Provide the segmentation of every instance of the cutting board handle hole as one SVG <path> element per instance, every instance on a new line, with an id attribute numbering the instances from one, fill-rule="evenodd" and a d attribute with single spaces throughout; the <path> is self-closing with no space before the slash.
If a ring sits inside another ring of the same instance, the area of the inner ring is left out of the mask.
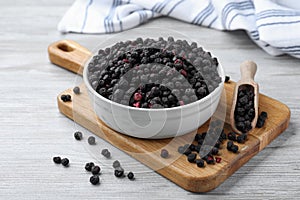
<path id="1" fill-rule="evenodd" d="M 74 51 L 74 48 L 69 45 L 70 44 L 63 43 L 59 43 L 57 46 L 59 49 L 65 52 L 70 52 Z"/>

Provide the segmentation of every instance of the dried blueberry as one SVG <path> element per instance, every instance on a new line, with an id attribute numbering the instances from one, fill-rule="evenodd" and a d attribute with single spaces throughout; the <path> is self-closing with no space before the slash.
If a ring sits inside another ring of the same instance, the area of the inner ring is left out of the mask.
<path id="1" fill-rule="evenodd" d="M 212 155 L 217 155 L 219 151 L 219 149 L 215 147 L 213 147 L 211 151 Z"/>
<path id="2" fill-rule="evenodd" d="M 129 172 L 127 175 L 128 179 L 133 180 L 134 179 L 134 175 L 133 172 Z"/>
<path id="3" fill-rule="evenodd" d="M 230 81 L 230 77 L 229 76 L 225 76 L 225 83 L 228 83 Z"/>
<path id="4" fill-rule="evenodd" d="M 96 144 L 95 139 L 95 137 L 94 136 L 90 136 L 88 139 L 88 143 L 91 145 L 95 145 Z"/>
<path id="5" fill-rule="evenodd" d="M 99 184 L 100 180 L 99 176 L 98 175 L 94 175 L 90 177 L 90 183 L 94 185 L 95 185 Z"/>
<path id="6" fill-rule="evenodd" d="M 82 137 L 82 132 L 78 131 L 77 130 L 74 134 L 74 138 L 77 140 L 81 140 L 83 136 Z"/>
<path id="7" fill-rule="evenodd" d="M 229 140 L 236 141 L 236 133 L 234 132 L 229 132 L 227 137 Z"/>
<path id="8" fill-rule="evenodd" d="M 77 86 L 73 88 L 73 92 L 76 94 L 80 94 L 80 88 Z"/>
<path id="9" fill-rule="evenodd" d="M 103 149 L 101 152 L 101 153 L 104 157 L 109 158 L 111 157 L 111 154 L 108 149 Z"/>
<path id="10" fill-rule="evenodd" d="M 193 162 L 195 162 L 196 156 L 196 154 L 194 153 L 192 153 L 187 156 L 187 160 L 192 163 Z"/>
<path id="11" fill-rule="evenodd" d="M 116 168 L 115 167 L 114 174 L 115 176 L 119 178 L 122 177 L 123 177 L 124 173 L 124 169 L 120 167 Z"/>
<path id="12" fill-rule="evenodd" d="M 92 162 L 88 162 L 90 163 L 86 163 L 85 168 L 85 170 L 90 171 L 91 171 L 93 166 L 94 166 L 94 163 Z"/>
<path id="13" fill-rule="evenodd" d="M 238 146 L 236 145 L 232 145 L 230 149 L 230 151 L 234 152 L 235 153 L 239 152 L 238 151 Z"/>
<path id="14" fill-rule="evenodd" d="M 100 167 L 96 165 L 97 166 L 93 166 L 91 170 L 92 174 L 95 175 L 99 174 L 101 169 Z"/>
<path id="15" fill-rule="evenodd" d="M 237 136 L 237 140 L 235 140 L 239 143 L 244 143 L 246 139 L 247 135 L 246 137 L 246 134 L 242 134 L 242 135 Z"/>
<path id="16" fill-rule="evenodd" d="M 231 140 L 227 142 L 227 149 L 230 150 L 231 150 L 231 148 L 233 145 L 233 140 L 232 142 Z"/>
<path id="17" fill-rule="evenodd" d="M 214 157 L 212 156 L 208 156 L 206 160 L 206 163 L 209 164 L 214 164 L 215 162 Z"/>
<path id="18" fill-rule="evenodd" d="M 161 152 L 161 154 L 160 154 L 162 158 L 167 158 L 169 156 L 169 152 L 165 149 L 162 149 Z"/>
<path id="19" fill-rule="evenodd" d="M 181 154 L 183 154 L 185 152 L 185 148 L 183 146 L 179 146 L 178 148 L 178 152 Z"/>
<path id="20" fill-rule="evenodd" d="M 61 164 L 61 157 L 57 156 L 58 157 L 53 157 L 53 162 L 57 164 Z"/>
<path id="21" fill-rule="evenodd" d="M 69 159 L 68 158 L 64 158 L 62 159 L 61 160 L 61 164 L 66 167 L 69 166 Z"/>
<path id="22" fill-rule="evenodd" d="M 64 94 L 62 96 L 61 94 L 61 99 L 64 103 L 65 102 L 71 101 L 71 95 L 67 94 L 66 95 Z"/>
<path id="23" fill-rule="evenodd" d="M 112 166 L 114 167 L 112 168 L 117 168 L 121 166 L 119 161 L 117 160 L 114 161 Z"/>
<path id="24" fill-rule="evenodd" d="M 203 159 L 196 159 L 195 161 L 198 167 L 203 168 L 205 166 L 204 161 Z"/>

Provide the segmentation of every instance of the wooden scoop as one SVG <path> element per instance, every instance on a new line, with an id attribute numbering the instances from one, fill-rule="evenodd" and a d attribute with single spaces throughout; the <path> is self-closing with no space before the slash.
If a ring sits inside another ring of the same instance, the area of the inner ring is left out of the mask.
<path id="1" fill-rule="evenodd" d="M 239 87 L 243 87 L 245 85 L 252 86 L 254 90 L 254 104 L 255 116 L 251 123 L 253 129 L 254 128 L 255 128 L 258 116 L 258 112 L 259 94 L 259 89 L 258 84 L 254 81 L 254 77 L 256 73 L 257 69 L 257 64 L 252 61 L 246 61 L 241 64 L 240 68 L 241 74 L 241 80 L 239 80 L 236 84 L 234 93 L 233 98 L 232 109 L 231 107 L 230 121 L 232 129 L 237 133 L 242 134 L 242 132 L 237 129 L 235 122 L 235 116 L 234 118 L 236 108 L 238 91 Z"/>

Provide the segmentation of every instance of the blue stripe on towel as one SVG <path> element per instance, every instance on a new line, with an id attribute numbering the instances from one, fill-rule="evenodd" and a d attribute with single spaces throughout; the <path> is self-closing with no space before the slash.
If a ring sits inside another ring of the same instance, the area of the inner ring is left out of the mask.
<path id="1" fill-rule="evenodd" d="M 115 32 L 114 25 L 112 18 L 112 17 L 114 14 L 115 10 L 118 6 L 122 4 L 122 1 L 120 0 L 114 0 L 113 5 L 111 8 L 109 15 L 107 17 L 106 24 L 108 28 L 108 32 L 111 33 L 111 32 Z"/>
<path id="2" fill-rule="evenodd" d="M 257 16 L 258 19 L 266 16 L 280 15 L 280 14 L 284 15 L 289 14 L 292 16 L 300 16 L 300 11 L 290 10 L 282 10 L 276 9 L 273 9 L 264 11 L 258 13 Z"/>
<path id="3" fill-rule="evenodd" d="M 81 28 L 81 32 L 83 32 L 83 30 L 85 27 L 88 14 L 88 10 L 91 5 L 93 2 L 93 0 L 90 0 L 87 5 L 85 10 L 85 14 L 82 27 Z"/>
<path id="4" fill-rule="evenodd" d="M 169 11 L 166 15 L 167 15 L 167 16 L 171 14 L 178 5 L 185 1 L 186 0 L 180 0 L 182 1 L 178 1 Z"/>
<path id="5" fill-rule="evenodd" d="M 194 24 L 196 24 L 197 21 L 202 18 L 204 14 L 205 14 L 210 10 L 212 6 L 211 2 L 208 2 L 210 3 L 206 6 L 208 7 L 205 7 L 202 11 L 198 13 L 194 19 L 193 19 L 191 23 Z"/>
<path id="6" fill-rule="evenodd" d="M 160 3 L 160 4 L 155 10 L 155 11 L 160 13 L 165 7 L 169 2 L 171 0 L 164 0 L 164 1 Z"/>
<path id="7" fill-rule="evenodd" d="M 224 28 L 226 28 L 226 24 L 227 18 L 230 12 L 236 10 L 241 10 L 254 9 L 254 6 L 252 2 L 248 0 L 249 1 L 237 2 L 233 2 L 229 3 L 223 8 L 222 13 L 222 24 Z"/>
<path id="8" fill-rule="evenodd" d="M 152 9 L 150 10 L 155 11 L 160 4 L 160 2 L 157 2 L 152 8 Z"/>
<path id="9" fill-rule="evenodd" d="M 208 26 L 210 28 L 215 21 L 217 20 L 218 16 L 216 16 L 210 23 Z"/>
<path id="10" fill-rule="evenodd" d="M 116 4 L 116 2 L 117 1 L 113 0 L 113 3 L 110 9 L 109 13 L 104 19 L 104 23 L 105 33 L 109 33 L 110 32 L 109 29 L 108 22 L 107 24 L 108 19 L 112 12 L 112 10 L 115 6 Z"/>
<path id="11" fill-rule="evenodd" d="M 252 39 L 255 40 L 259 40 L 259 34 L 257 30 L 253 31 L 251 31 L 249 32 Z"/>
<path id="12" fill-rule="evenodd" d="M 210 16 L 213 12 L 214 10 L 214 8 L 211 4 L 211 8 L 210 6 L 209 10 L 207 10 L 207 11 L 201 18 L 197 20 L 196 24 L 202 25 L 202 24 L 206 18 Z"/>
<path id="13" fill-rule="evenodd" d="M 258 27 L 257 25 L 257 29 L 258 29 L 265 26 L 280 25 L 284 25 L 291 24 L 300 23 L 300 20 L 295 21 L 283 22 L 281 22 L 267 23 L 259 25 Z"/>
<path id="14" fill-rule="evenodd" d="M 293 53 L 298 53 L 299 52 L 300 54 L 300 46 L 296 46 L 282 47 L 276 47 L 276 46 L 274 47 L 284 52 L 292 53 L 295 54 Z"/>

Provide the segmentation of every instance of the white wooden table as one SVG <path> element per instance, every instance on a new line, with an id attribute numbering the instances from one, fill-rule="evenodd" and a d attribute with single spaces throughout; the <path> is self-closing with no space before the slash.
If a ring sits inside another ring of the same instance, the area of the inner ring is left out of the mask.
<path id="1" fill-rule="evenodd" d="M 62 35 L 55 28 L 64 13 L 71 4 L 72 0 L 33 1 L 10 0 L 12 1 L 0 1 L 0 159 L 0 199 L 181 199 L 284 199 L 292 199 L 300 196 L 300 105 L 300 88 L 300 60 L 286 56 L 280 57 L 271 57 L 250 41 L 244 32 L 222 32 L 188 24 L 171 19 L 162 18 L 151 21 L 142 27 L 164 27 L 180 31 L 185 34 L 198 39 L 204 47 L 217 55 L 228 75 L 234 80 L 239 79 L 239 64 L 247 58 L 256 61 L 259 67 L 256 79 L 260 86 L 261 92 L 283 102 L 291 108 L 291 122 L 289 128 L 264 150 L 253 158 L 245 165 L 215 190 L 205 194 L 196 194 L 186 191 L 162 177 L 97 137 L 97 147 L 89 147 L 85 141 L 79 142 L 73 139 L 73 131 L 82 130 L 86 137 L 92 134 L 59 113 L 56 103 L 56 97 L 58 93 L 76 84 L 76 75 L 53 65 L 49 62 L 47 54 L 47 47 L 50 43 L 62 39 L 72 39 L 92 50 L 99 41 L 107 39 L 111 35 L 90 35 L 70 34 Z M 112 160 L 104 160 L 100 155 L 100 149 L 105 147 L 111 150 L 114 159 L 120 160 L 125 169 L 135 172 L 136 180 L 116 179 L 113 175 L 111 166 Z M 103 166 L 102 184 L 98 186 L 92 186 L 89 182 L 89 174 L 84 171 L 84 164 L 89 161 L 93 161 Z M 52 159 L 56 154 L 70 159 L 71 165 L 68 169 L 53 164 Z"/>

